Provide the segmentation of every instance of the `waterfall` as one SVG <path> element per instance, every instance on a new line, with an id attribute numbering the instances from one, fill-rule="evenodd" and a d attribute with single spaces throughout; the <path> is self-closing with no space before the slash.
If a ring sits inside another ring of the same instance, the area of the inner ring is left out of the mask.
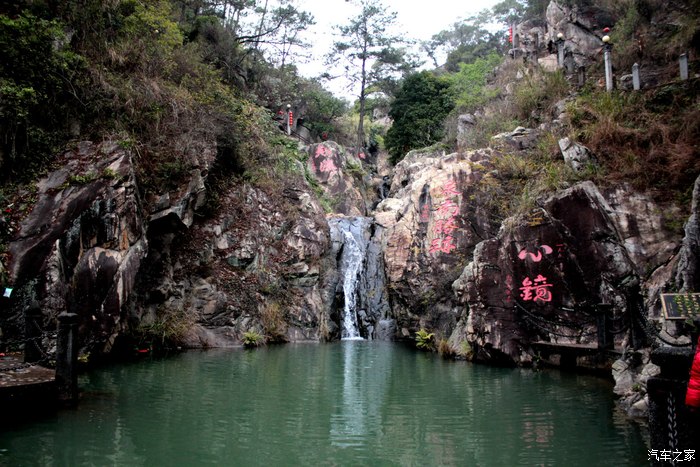
<path id="1" fill-rule="evenodd" d="M 337 225 L 342 228 L 343 246 L 340 269 L 342 276 L 344 307 L 342 315 L 341 339 L 353 340 L 361 339 L 358 323 L 357 310 L 357 296 L 358 286 L 367 248 L 367 241 L 364 237 L 365 230 L 364 225 L 365 218 L 352 219 L 360 222 L 341 222 Z"/>
<path id="2" fill-rule="evenodd" d="M 381 234 L 380 228 L 374 224 L 373 219 L 364 217 L 354 217 L 350 218 L 329 218 L 329 223 L 338 265 L 339 278 L 336 288 L 336 293 L 340 302 L 341 290 L 343 306 L 339 321 L 340 339 L 349 340 L 375 337 L 375 328 L 378 321 L 386 316 L 389 308 L 384 285 L 384 274 L 379 243 Z"/>

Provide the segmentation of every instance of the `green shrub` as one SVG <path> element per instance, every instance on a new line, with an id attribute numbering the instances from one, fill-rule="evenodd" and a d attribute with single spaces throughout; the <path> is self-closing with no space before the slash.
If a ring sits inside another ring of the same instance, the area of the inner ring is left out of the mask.
<path id="1" fill-rule="evenodd" d="M 463 340 L 460 344 L 459 349 L 457 353 L 459 356 L 468 360 L 472 360 L 474 356 L 474 354 L 473 350 L 471 346 L 467 340 Z"/>
<path id="2" fill-rule="evenodd" d="M 518 118 L 529 123 L 537 123 L 540 116 L 546 113 L 554 103 L 566 96 L 570 90 L 570 86 L 562 70 L 555 72 L 542 72 L 527 76 L 515 87 L 514 94 L 515 112 Z"/>
<path id="3" fill-rule="evenodd" d="M 456 354 L 455 350 L 451 347 L 447 339 L 439 339 L 438 346 L 438 354 L 442 357 L 446 359 L 453 358 Z"/>
<path id="4" fill-rule="evenodd" d="M 425 329 L 421 328 L 420 330 L 415 333 L 416 347 L 423 350 L 432 350 L 435 344 L 434 339 L 434 333 L 428 333 Z"/>
<path id="5" fill-rule="evenodd" d="M 25 13 L 11 18 L 0 14 L 0 155 L 4 156 L 2 171 L 3 178 L 14 176 L 21 180 L 29 179 L 42 169 L 67 138 L 67 117 L 74 117 L 82 98 L 76 89 L 82 77 L 84 63 L 83 58 L 69 50 L 62 24 L 57 21 L 49 21 Z"/>
<path id="6" fill-rule="evenodd" d="M 492 137 L 497 134 L 510 131 L 519 126 L 521 123 L 506 112 L 492 112 L 476 120 L 476 124 L 462 137 L 461 144 L 466 149 L 474 149 L 486 147 L 488 146 Z M 455 141 L 457 137 L 456 126 L 451 138 Z"/>
<path id="7" fill-rule="evenodd" d="M 140 70 L 152 74 L 159 74 L 171 70 L 174 63 L 172 59 L 175 49 L 183 44 L 183 37 L 177 25 L 171 18 L 172 12 L 170 2 L 163 0 L 155 0 L 148 2 L 137 2 L 132 13 L 124 18 L 123 26 L 120 31 L 121 39 L 115 43 L 110 52 L 114 63 L 128 70 Z"/>
<path id="8" fill-rule="evenodd" d="M 456 106 L 460 112 L 472 112 L 485 105 L 489 100 L 493 99 L 499 95 L 499 90 L 494 88 L 487 88 L 487 82 L 489 77 L 497 66 L 504 60 L 498 55 L 493 53 L 484 58 L 480 58 L 469 64 L 461 63 L 459 72 L 449 75 L 449 79 L 451 84 L 451 91 L 454 97 Z"/>
<path id="9" fill-rule="evenodd" d="M 242 339 L 244 347 L 248 348 L 252 348 L 260 346 L 264 344 L 264 338 L 261 334 L 254 330 L 245 331 Z"/>
<path id="10" fill-rule="evenodd" d="M 135 331 L 135 335 L 141 343 L 147 342 L 162 347 L 175 346 L 179 345 L 187 333 L 193 326 L 196 318 L 183 310 L 172 310 L 161 307 L 156 312 L 155 316 L 152 320 L 140 323 L 138 327 Z"/>
<path id="11" fill-rule="evenodd" d="M 284 317 L 284 312 L 282 306 L 277 302 L 273 301 L 265 304 L 262 309 L 260 318 L 261 318 L 263 328 L 268 340 L 272 342 L 286 342 L 287 340 L 286 334 L 287 328 L 287 324 Z M 279 294 L 281 292 L 275 292 Z"/>
<path id="12" fill-rule="evenodd" d="M 657 199 L 677 199 L 693 182 L 700 172 L 698 140 L 700 136 L 700 109 L 694 104 L 698 88 L 697 83 L 672 84 L 634 93 L 596 91 L 592 90 L 583 93 L 566 107 L 574 131 L 573 137 L 589 148 L 597 158 L 600 168 L 589 167 L 588 173 L 607 183 L 617 183 L 623 181 L 639 189 L 649 189 Z"/>

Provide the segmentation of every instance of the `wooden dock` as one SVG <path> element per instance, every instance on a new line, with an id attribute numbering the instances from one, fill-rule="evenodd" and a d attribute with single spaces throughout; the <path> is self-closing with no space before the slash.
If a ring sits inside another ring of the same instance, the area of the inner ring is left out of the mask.
<path id="1" fill-rule="evenodd" d="M 0 357 L 0 413 L 4 414 L 9 411 L 17 411 L 26 409 L 28 405 L 35 406 L 42 406 L 46 404 L 54 404 L 56 400 L 56 389 L 55 370 L 38 365 L 24 363 L 23 359 L 21 354 L 8 354 Z"/>
<path id="2" fill-rule="evenodd" d="M 613 348 L 605 349 L 600 349 L 597 344 L 557 343 L 540 341 L 530 343 L 532 349 L 536 351 L 541 358 L 544 364 L 565 369 L 576 369 L 598 371 L 609 371 L 612 366 L 612 363 L 620 357 L 622 353 L 620 349 Z"/>

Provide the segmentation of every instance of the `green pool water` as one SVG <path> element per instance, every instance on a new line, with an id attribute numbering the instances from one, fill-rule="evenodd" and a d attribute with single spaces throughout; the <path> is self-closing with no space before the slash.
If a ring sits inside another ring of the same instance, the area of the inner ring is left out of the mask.
<path id="1" fill-rule="evenodd" d="M 82 396 L 78 409 L 60 411 L 49 417 L 0 432 L 0 465 L 106 466 L 275 465 L 447 465 L 463 466 L 554 465 L 647 465 L 647 451 L 639 427 L 615 412 L 611 382 L 600 378 L 549 371 L 498 368 L 444 360 L 391 343 L 352 341 L 330 344 L 298 344 L 263 348 L 252 351 L 237 350 L 189 352 L 165 359 L 143 361 L 96 370 L 80 377 Z"/>

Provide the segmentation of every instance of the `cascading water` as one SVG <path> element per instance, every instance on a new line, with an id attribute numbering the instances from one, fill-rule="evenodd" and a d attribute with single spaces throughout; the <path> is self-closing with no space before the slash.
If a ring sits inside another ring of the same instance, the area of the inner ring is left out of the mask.
<path id="1" fill-rule="evenodd" d="M 353 340 L 362 339 L 359 330 L 357 312 L 357 292 L 358 286 L 367 248 L 367 239 L 364 238 L 365 227 L 357 228 L 351 221 L 346 230 L 342 230 L 343 238 L 343 249 L 341 259 L 341 269 L 343 285 L 344 303 L 342 318 L 341 340 Z M 359 220 L 364 221 L 361 217 Z"/>
<path id="2" fill-rule="evenodd" d="M 389 309 L 384 283 L 384 276 L 380 245 L 381 229 L 373 223 L 373 219 L 364 217 L 340 218 L 329 219 L 334 248 L 338 263 L 339 278 L 336 293 L 339 303 L 342 289 L 343 308 L 338 324 L 340 328 L 340 338 L 344 340 L 361 339 L 365 337 L 371 339 L 376 337 L 375 329 L 378 322 L 387 316 Z"/>

